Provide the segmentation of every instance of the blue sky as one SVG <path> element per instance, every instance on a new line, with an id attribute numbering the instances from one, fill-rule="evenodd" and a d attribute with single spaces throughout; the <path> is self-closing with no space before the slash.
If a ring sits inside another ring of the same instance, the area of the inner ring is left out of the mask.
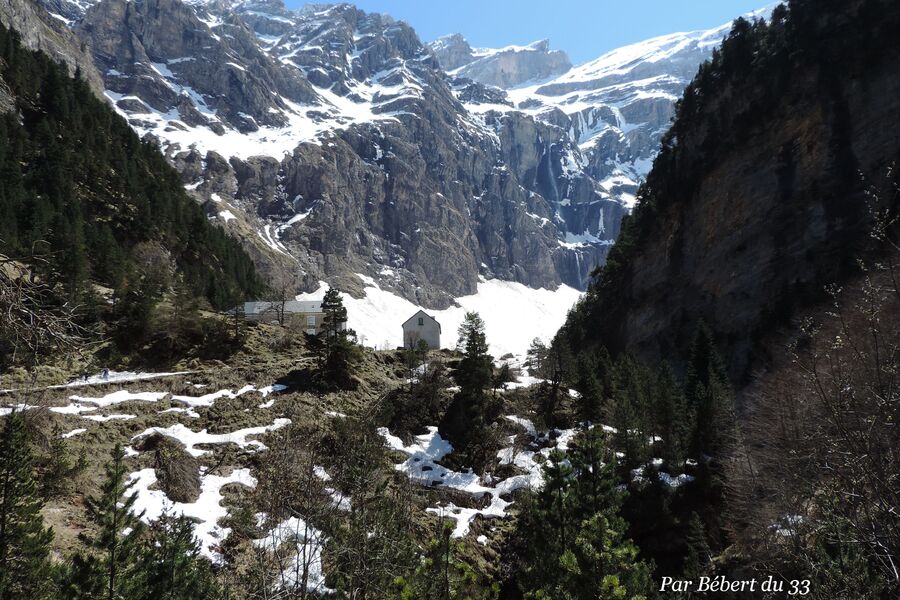
<path id="1" fill-rule="evenodd" d="M 410 23 L 426 42 L 448 33 L 461 32 L 473 46 L 498 47 L 513 44 L 525 44 L 538 39 L 550 38 L 552 47 L 565 50 L 575 64 L 585 62 L 617 47 L 666 33 L 712 28 L 727 22 L 740 15 L 768 4 L 766 0 L 443 0 L 359 0 L 353 3 L 368 12 L 383 12 Z M 284 0 L 289 7 L 297 7 L 306 3 L 301 0 Z"/>

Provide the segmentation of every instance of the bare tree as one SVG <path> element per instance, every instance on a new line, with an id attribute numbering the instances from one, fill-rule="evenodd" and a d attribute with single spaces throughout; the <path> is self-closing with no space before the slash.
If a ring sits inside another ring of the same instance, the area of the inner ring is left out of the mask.
<path id="1" fill-rule="evenodd" d="M 349 501 L 329 483 L 330 477 L 320 463 L 321 436 L 292 427 L 284 430 L 272 442 L 259 471 L 258 500 L 257 505 L 266 515 L 267 537 L 256 541 L 257 553 L 257 597 L 273 600 L 290 598 L 303 599 L 317 597 L 325 591 L 323 557 L 327 539 L 326 534 Z"/>
<path id="2" fill-rule="evenodd" d="M 43 355 L 53 351 L 76 348 L 84 333 L 75 318 L 76 307 L 55 295 L 52 285 L 36 275 L 34 269 L 4 254 L 0 254 L 0 366 L 24 362 L 32 365 Z M 32 263 L 38 265 L 47 265 L 47 260 L 42 257 L 34 257 Z"/>
<path id="3" fill-rule="evenodd" d="M 284 270 L 278 270 L 272 278 L 271 289 L 273 296 L 272 309 L 275 313 L 277 321 L 281 327 L 285 325 L 287 318 L 287 313 L 286 308 L 289 301 L 293 300 L 296 278 L 294 274 Z"/>
<path id="4" fill-rule="evenodd" d="M 863 274 L 843 288 L 829 287 L 830 304 L 825 311 L 814 311 L 802 324 L 801 333 L 752 388 L 730 474 L 733 511 L 741 545 L 768 572 L 805 573 L 818 581 L 813 597 L 864 597 L 860 589 L 874 597 L 888 597 L 900 591 L 900 448 L 896 430 L 900 415 L 900 289 L 894 267 L 900 255 L 889 221 L 880 221 L 873 234 L 883 250 L 872 263 L 860 263 Z"/>

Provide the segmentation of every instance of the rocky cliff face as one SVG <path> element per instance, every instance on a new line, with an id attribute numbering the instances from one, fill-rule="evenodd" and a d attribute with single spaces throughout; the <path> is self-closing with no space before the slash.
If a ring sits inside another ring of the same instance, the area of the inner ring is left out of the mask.
<path id="1" fill-rule="evenodd" d="M 536 81 L 560 75 L 571 69 L 572 65 L 566 53 L 560 50 L 550 50 L 549 40 L 541 40 L 526 46 L 513 46 L 497 49 L 473 49 L 461 34 L 454 34 L 439 39 L 429 44 L 429 48 L 444 69 L 457 76 L 468 78 L 486 85 L 508 89 L 532 81 Z"/>
<path id="2" fill-rule="evenodd" d="M 796 3 L 790 15 L 779 9 L 770 27 L 745 25 L 727 40 L 722 55 L 691 84 L 671 133 L 648 179 L 648 190 L 610 259 L 610 264 L 569 326 L 577 337 L 653 358 L 680 359 L 699 320 L 703 319 L 718 333 L 733 374 L 740 379 L 761 357 L 757 355 L 759 337 L 790 318 L 795 309 L 821 296 L 824 284 L 839 281 L 853 269 L 854 256 L 864 244 L 870 214 L 860 173 L 871 183 L 881 182 L 891 163 L 900 156 L 900 124 L 895 117 L 900 107 L 900 11 L 884 2 L 858 0 L 838 7 L 834 1 L 820 11 L 809 3 Z M 870 14 L 890 15 L 888 19 L 868 20 Z"/>
<path id="3" fill-rule="evenodd" d="M 559 59 L 545 40 L 526 47 L 473 50 L 461 34 L 449 35 L 431 43 L 429 47 L 444 68 L 462 80 L 457 85 L 459 97 L 473 113 L 489 110 L 521 112 L 565 130 L 570 140 L 577 145 L 584 161 L 578 168 L 597 182 L 602 195 L 632 207 L 640 180 L 645 178 L 659 149 L 660 138 L 667 131 L 674 113 L 675 103 L 701 63 L 708 59 L 730 28 L 730 24 L 710 30 L 666 35 L 614 50 L 590 62 L 574 67 Z M 463 82 L 467 79 L 499 88 L 493 97 L 473 97 Z M 765 16 L 767 9 L 756 12 L 753 16 Z"/>
<path id="4" fill-rule="evenodd" d="M 107 97 L 138 132 L 157 141 L 182 174 L 187 188 L 206 206 L 208 215 L 241 236 L 265 271 L 296 282 L 297 291 L 315 289 L 323 279 L 352 292 L 362 290 L 359 273 L 373 278 L 382 286 L 424 306 L 444 307 L 455 297 L 474 292 L 480 277 L 513 280 L 533 287 L 584 286 L 590 269 L 604 260 L 626 207 L 607 195 L 584 170 L 587 160 L 563 128 L 527 115 L 469 112 L 459 98 L 460 90 L 408 25 L 383 15 L 367 14 L 349 5 L 312 5 L 290 12 L 277 0 L 250 2 L 157 0 L 68 3 L 44 0 L 49 10 L 64 11 L 102 73 Z M 469 81 L 467 98 L 483 100 L 496 96 L 491 89 Z"/>
<path id="5" fill-rule="evenodd" d="M 103 90 L 103 81 L 93 64 L 91 56 L 81 41 L 68 30 L 65 19 L 56 18 L 35 3 L 28 0 L 0 0 L 0 20 L 5 26 L 18 32 L 22 39 L 23 45 L 29 49 L 42 51 L 57 60 L 66 64 L 73 75 L 77 70 L 99 96 Z"/>
<path id="6" fill-rule="evenodd" d="M 41 0 L 89 49 L 101 73 L 106 96 L 140 134 L 156 141 L 182 174 L 186 187 L 206 208 L 208 216 L 242 237 L 262 269 L 274 278 L 293 281 L 297 291 L 313 290 L 324 280 L 352 292 L 361 290 L 360 274 L 418 304 L 438 309 L 475 290 L 479 278 L 500 278 L 549 289 L 564 283 L 583 290 L 593 268 L 603 263 L 669 119 L 672 103 L 688 75 L 708 53 L 721 32 L 680 35 L 650 43 L 641 52 L 614 53 L 574 70 L 563 53 L 549 50 L 547 42 L 495 51 L 474 50 L 458 36 L 445 40 L 443 52 L 424 46 L 409 26 L 384 15 L 367 14 L 349 5 L 308 5 L 297 11 L 287 10 L 280 0 Z M 506 91 L 482 82 L 507 86 L 557 76 L 541 86 Z M 449 76 L 440 61 L 461 65 Z"/>

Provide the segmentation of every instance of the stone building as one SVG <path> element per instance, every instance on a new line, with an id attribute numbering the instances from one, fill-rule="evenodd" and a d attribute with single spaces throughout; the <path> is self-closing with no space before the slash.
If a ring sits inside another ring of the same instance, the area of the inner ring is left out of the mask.
<path id="1" fill-rule="evenodd" d="M 425 341 L 431 349 L 440 349 L 440 343 L 441 327 L 439 322 L 433 317 L 420 310 L 402 324 L 403 332 L 404 347 L 409 348 L 415 348 L 420 341 Z"/>
<path id="2" fill-rule="evenodd" d="M 311 335 L 316 335 L 321 332 L 324 316 L 321 305 L 321 301 L 299 301 L 294 300 L 285 302 L 277 301 L 257 301 L 243 303 L 243 313 L 246 320 L 251 321 L 273 323 L 281 323 L 299 328 Z"/>

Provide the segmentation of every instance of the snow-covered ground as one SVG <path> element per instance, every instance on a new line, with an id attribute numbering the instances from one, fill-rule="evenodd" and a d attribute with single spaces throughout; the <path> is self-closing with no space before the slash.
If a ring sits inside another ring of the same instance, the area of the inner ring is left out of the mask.
<path id="1" fill-rule="evenodd" d="M 128 372 L 105 371 L 94 375 L 91 375 L 76 379 L 62 386 L 52 386 L 47 389 L 56 389 L 64 387 L 75 387 L 99 385 L 163 378 L 178 376 L 192 373 L 192 371 L 152 373 L 144 372 Z"/>
<path id="2" fill-rule="evenodd" d="M 416 436 L 415 441 L 408 446 L 382 426 L 378 431 L 388 447 L 406 455 L 406 460 L 394 466 L 397 470 L 405 473 L 413 481 L 425 486 L 438 486 L 464 492 L 476 499 L 489 495 L 492 501 L 484 508 L 459 507 L 452 503 L 426 508 L 427 512 L 455 520 L 456 524 L 452 536 L 457 538 L 467 536 L 474 519 L 478 516 L 485 518 L 502 518 L 507 516 L 506 510 L 513 502 L 507 499 L 514 491 L 521 489 L 539 489 L 543 484 L 542 468 L 552 449 L 567 450 L 568 444 L 575 435 L 575 429 L 556 431 L 553 441 L 546 440 L 547 446 L 537 451 L 527 450 L 518 451 L 513 445 L 498 451 L 499 464 L 513 464 L 526 473 L 494 481 L 489 475 L 481 477 L 470 470 L 462 472 L 450 470 L 436 463 L 453 451 L 452 445 L 439 434 L 436 427 L 429 427 L 426 433 Z M 538 441 L 535 426 L 527 419 L 508 415 L 508 420 L 521 426 L 534 441 Z M 515 436 L 511 436 L 510 444 L 514 444 Z"/>
<path id="3" fill-rule="evenodd" d="M 461 472 L 449 469 L 437 463 L 453 451 L 452 445 L 440 435 L 436 427 L 428 427 L 426 433 L 417 436 L 409 446 L 383 426 L 377 431 L 385 440 L 386 446 L 405 455 L 407 459 L 395 465 L 395 469 L 406 474 L 412 481 L 424 486 L 454 489 L 469 494 L 476 500 L 488 495 L 492 501 L 482 508 L 459 507 L 452 503 L 425 508 L 427 512 L 456 521 L 452 536 L 457 538 L 467 536 L 475 518 L 503 518 L 508 516 L 506 509 L 513 503 L 509 496 L 518 489 L 539 490 L 543 485 L 543 467 L 553 450 L 567 452 L 579 430 L 575 428 L 540 433 L 531 420 L 514 415 L 506 415 L 504 419 L 521 427 L 532 441 L 523 449 L 516 446 L 516 436 L 509 436 L 509 445 L 497 452 L 498 465 L 512 465 L 524 473 L 499 480 L 487 473 L 482 477 L 469 470 Z M 684 473 L 675 477 L 661 470 L 663 459 L 655 458 L 645 465 L 631 471 L 632 481 L 638 485 L 647 481 L 648 469 L 655 471 L 661 483 L 673 489 L 695 480 L 693 476 Z M 616 433 L 615 429 L 607 425 L 596 425 L 608 433 Z"/>
<path id="4" fill-rule="evenodd" d="M 492 279 L 480 279 L 476 294 L 455 299 L 459 306 L 437 311 L 425 310 L 442 324 L 441 342 L 444 347 L 455 348 L 457 340 L 457 330 L 467 311 L 477 311 L 485 322 L 486 334 L 493 355 L 498 358 L 508 353 L 524 354 L 534 337 L 549 340 L 563 324 L 567 314 L 582 293 L 564 284 L 555 290 L 533 289 L 519 283 Z M 343 299 L 348 311 L 349 326 L 357 332 L 361 342 L 370 347 L 394 348 L 403 344 L 402 323 L 422 308 L 409 301 L 383 289 L 370 277 L 359 275 L 365 285 L 365 296 L 359 300 L 344 293 Z M 328 286 L 321 281 L 319 290 L 297 296 L 297 300 L 320 300 Z"/>
<path id="5" fill-rule="evenodd" d="M 287 543 L 294 544 L 278 582 L 278 588 L 293 589 L 302 585 L 303 575 L 306 575 L 306 587 L 309 592 L 324 593 L 329 591 L 325 584 L 325 577 L 322 565 L 321 552 L 326 542 L 324 534 L 300 517 L 291 517 L 279 523 L 271 530 L 267 536 L 253 541 L 256 547 L 267 549 L 273 553 Z"/>
<path id="6" fill-rule="evenodd" d="M 195 520 L 194 532 L 200 543 L 202 553 L 214 561 L 220 559 L 216 548 L 227 536 L 231 529 L 219 525 L 218 521 L 227 516 L 229 510 L 221 504 L 223 497 L 220 490 L 226 485 L 237 483 L 254 489 L 257 482 L 248 468 L 234 469 L 229 476 L 210 475 L 201 470 L 201 491 L 197 500 L 192 503 L 171 502 L 161 489 L 149 489 L 158 482 L 154 468 L 146 468 L 131 474 L 129 480 L 134 483 L 133 492 L 137 496 L 133 508 L 135 514 L 140 514 L 143 521 L 149 523 L 157 520 L 166 512 L 171 515 L 183 515 Z"/>
<path id="7" fill-rule="evenodd" d="M 187 452 L 193 456 L 198 457 L 208 453 L 208 451 L 196 448 L 197 445 L 224 444 L 234 444 L 243 449 L 252 448 L 258 451 L 265 450 L 266 446 L 258 440 L 249 440 L 249 436 L 255 436 L 279 429 L 290 424 L 291 420 L 284 418 L 277 418 L 272 425 L 247 428 L 223 434 L 210 434 L 206 429 L 196 432 L 180 423 L 167 427 L 152 427 L 147 429 L 133 438 L 135 440 L 157 433 L 164 436 L 176 439 L 184 445 Z"/>

